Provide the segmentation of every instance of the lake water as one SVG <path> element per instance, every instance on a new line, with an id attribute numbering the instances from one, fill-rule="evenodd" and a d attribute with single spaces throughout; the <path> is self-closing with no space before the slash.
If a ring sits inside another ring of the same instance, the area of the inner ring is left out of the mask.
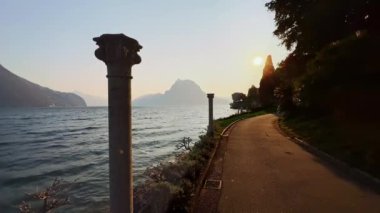
<path id="1" fill-rule="evenodd" d="M 108 208 L 108 113 L 106 107 L 89 107 L 82 108 L 0 108 L 0 212 L 18 212 L 17 206 L 25 197 L 25 193 L 31 193 L 52 183 L 55 178 L 61 178 L 67 181 L 75 181 L 69 195 L 72 204 L 63 210 L 67 212 L 105 212 Z M 132 126 L 133 138 L 134 177 L 135 183 L 142 180 L 142 174 L 145 168 L 172 158 L 175 152 L 175 145 L 182 137 L 190 137 L 196 141 L 199 135 L 206 132 L 208 120 L 208 106 L 174 106 L 172 107 L 137 107 L 133 109 L 133 122 Z M 234 113 L 227 105 L 215 105 L 214 110 L 214 118 L 225 117 Z"/>

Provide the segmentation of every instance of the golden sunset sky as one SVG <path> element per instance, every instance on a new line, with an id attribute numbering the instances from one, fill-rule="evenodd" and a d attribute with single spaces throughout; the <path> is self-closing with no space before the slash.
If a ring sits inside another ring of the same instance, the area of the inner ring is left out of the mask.
<path id="1" fill-rule="evenodd" d="M 278 39 L 273 36 L 274 25 L 273 14 L 267 11 L 264 0 L 208 0 L 178 1 L 174 0 L 110 1 L 76 1 L 72 0 L 60 1 L 44 1 L 40 0 L 28 1 L 2 0 L 0 11 L 1 37 L 0 42 L 0 64 L 16 74 L 38 84 L 57 90 L 70 92 L 75 91 L 97 96 L 107 97 L 106 66 L 94 57 L 94 51 L 97 47 L 91 39 L 104 33 L 123 33 L 138 40 L 143 47 L 140 53 L 143 62 L 133 68 L 133 98 L 146 94 L 164 92 L 178 79 L 189 79 L 195 81 L 206 92 L 214 92 L 217 96 L 228 97 L 234 92 L 245 92 L 253 84 L 258 86 L 262 72 L 262 66 L 252 62 L 258 57 L 265 58 L 268 54 L 272 55 L 275 65 L 286 57 L 287 52 Z"/>

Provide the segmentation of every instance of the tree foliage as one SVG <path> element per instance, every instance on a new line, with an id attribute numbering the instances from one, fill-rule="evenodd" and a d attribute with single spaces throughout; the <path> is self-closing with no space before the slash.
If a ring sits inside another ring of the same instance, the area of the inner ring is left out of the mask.
<path id="1" fill-rule="evenodd" d="M 252 85 L 248 90 L 248 92 L 246 96 L 244 93 L 238 92 L 232 94 L 232 98 L 233 102 L 230 105 L 232 110 L 233 109 L 237 109 L 239 113 L 243 111 L 243 110 L 248 111 L 252 111 L 262 106 L 260 99 L 259 93 L 259 89 Z"/>
<path id="2" fill-rule="evenodd" d="M 316 108 L 316 110 L 332 112 L 341 116 L 350 117 L 357 115 L 364 116 L 368 112 L 374 117 L 374 111 L 377 111 L 377 107 L 380 103 L 380 87 L 378 83 L 380 79 L 380 67 L 378 63 L 378 57 L 376 53 L 380 48 L 380 40 L 372 36 L 365 35 L 358 38 L 354 36 L 345 39 L 336 44 L 327 46 L 318 53 L 316 57 L 308 65 L 307 73 L 298 81 L 305 86 L 301 93 L 301 98 L 305 106 Z"/>
<path id="3" fill-rule="evenodd" d="M 261 107 L 260 97 L 259 93 L 259 89 L 253 85 L 249 88 L 246 101 L 247 103 L 247 108 L 251 110 L 252 111 L 257 108 Z"/>
<path id="4" fill-rule="evenodd" d="M 304 55 L 313 54 L 318 51 L 327 44 L 340 39 L 346 37 L 351 33 L 360 30 L 367 29 L 378 34 L 379 26 L 379 4 L 377 0 L 301 0 L 272 0 L 265 4 L 269 10 L 275 12 L 276 29 L 273 33 L 280 38 L 288 50 L 294 49 L 297 54 Z"/>
<path id="5" fill-rule="evenodd" d="M 231 109 L 237 109 L 238 111 L 239 112 L 244 109 L 246 108 L 245 105 L 246 97 L 247 97 L 244 93 L 238 92 L 236 92 L 231 95 L 232 97 L 233 102 L 230 105 Z"/>
<path id="6" fill-rule="evenodd" d="M 276 81 L 275 71 L 272 60 L 271 56 L 269 55 L 266 60 L 266 62 L 263 70 L 263 74 L 262 78 L 260 82 L 259 93 L 261 104 L 264 106 L 268 106 L 273 105 L 275 101 L 274 94 L 274 90 L 277 82 Z"/>
<path id="7" fill-rule="evenodd" d="M 373 78 L 362 69 L 377 60 L 372 61 L 377 51 L 360 41 L 366 37 L 371 37 L 368 42 L 376 46 L 375 41 L 379 39 L 380 21 L 379 12 L 379 2 L 375 0 L 305 0 L 301 1 L 295 0 L 272 0 L 265 4 L 269 10 L 275 12 L 276 27 L 274 34 L 279 37 L 282 43 L 291 52 L 285 60 L 281 62 L 275 73 L 279 81 L 276 90 L 276 96 L 279 100 L 280 105 L 286 104 L 288 108 L 294 109 L 294 105 L 312 110 L 332 111 L 338 106 L 353 104 L 345 99 L 338 99 L 332 93 L 343 95 L 336 91 L 350 83 L 356 85 L 356 92 L 361 91 L 357 96 L 365 96 L 365 92 L 360 87 L 368 83 L 366 79 Z M 355 75 L 361 72 L 360 79 Z M 348 49 L 352 47 L 357 49 Z"/>

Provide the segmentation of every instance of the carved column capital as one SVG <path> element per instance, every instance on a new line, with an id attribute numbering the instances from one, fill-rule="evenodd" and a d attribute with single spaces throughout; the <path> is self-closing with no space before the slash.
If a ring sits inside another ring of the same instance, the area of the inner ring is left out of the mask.
<path id="1" fill-rule="evenodd" d="M 100 48 L 95 50 L 95 55 L 98 59 L 103 61 L 107 66 L 118 66 L 118 65 L 131 67 L 135 64 L 141 63 L 141 57 L 137 54 L 142 47 L 138 42 L 138 41 L 123 34 L 104 34 L 99 37 L 92 38 Z"/>

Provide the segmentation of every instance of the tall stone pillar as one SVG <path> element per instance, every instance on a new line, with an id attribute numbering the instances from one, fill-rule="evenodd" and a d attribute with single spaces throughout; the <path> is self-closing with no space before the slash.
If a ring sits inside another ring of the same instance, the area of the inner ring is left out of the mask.
<path id="1" fill-rule="evenodd" d="M 106 64 L 107 68 L 108 88 L 108 95 L 109 131 L 109 166 L 110 188 L 110 212 L 114 213 L 121 212 L 119 213 L 133 212 L 133 186 L 132 171 L 131 130 L 131 67 L 135 64 L 139 64 L 142 60 L 137 53 L 142 47 L 136 40 L 128 37 L 123 34 L 104 34 L 93 39 L 99 47 L 95 52 L 95 56 Z"/>
<path id="2" fill-rule="evenodd" d="M 214 132 L 213 119 L 213 102 L 214 94 L 212 93 L 211 93 L 207 94 L 207 95 L 209 106 L 209 119 L 208 130 L 207 132 L 209 136 L 214 136 Z"/>

